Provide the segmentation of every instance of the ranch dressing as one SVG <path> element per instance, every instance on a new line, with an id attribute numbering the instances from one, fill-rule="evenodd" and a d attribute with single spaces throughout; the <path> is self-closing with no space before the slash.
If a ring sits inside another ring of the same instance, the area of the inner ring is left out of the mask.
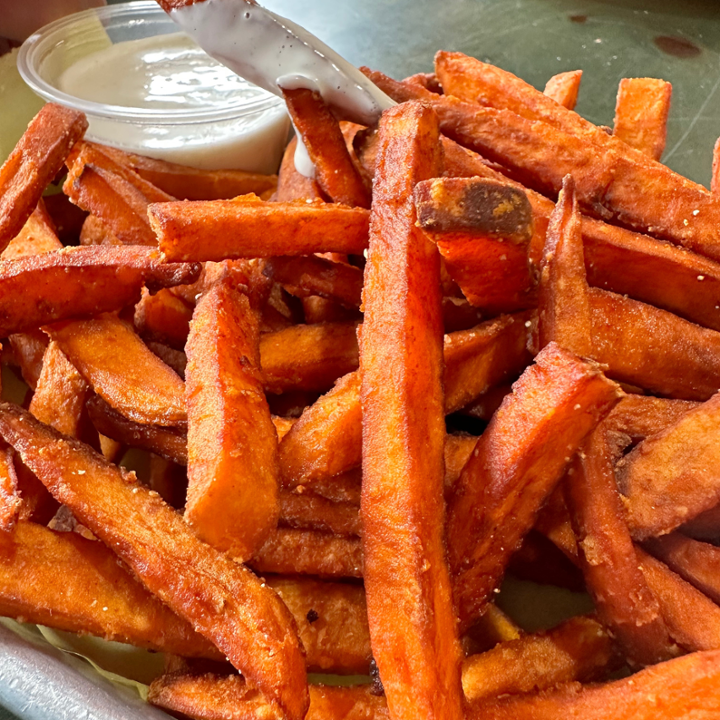
<path id="1" fill-rule="evenodd" d="M 77 60 L 58 77 L 57 86 L 61 92 L 108 107 L 108 113 L 90 115 L 88 137 L 123 149 L 204 169 L 240 169 L 268 173 L 276 171 L 287 135 L 288 121 L 284 106 L 264 90 L 253 85 L 207 55 L 193 40 L 183 33 L 173 33 L 112 44 Z M 111 112 L 112 108 L 132 108 L 132 113 L 127 117 Z"/>
<path id="2" fill-rule="evenodd" d="M 247 0 L 205 0 L 197 3 L 174 8 L 170 13 L 171 18 L 192 37 L 213 58 L 256 85 L 281 96 L 281 89 L 305 88 L 318 91 L 337 117 L 366 125 L 377 123 L 381 112 L 396 104 L 356 68 L 302 27 Z M 298 171 L 309 177 L 314 176 L 314 168 L 299 136 L 295 162 Z"/>

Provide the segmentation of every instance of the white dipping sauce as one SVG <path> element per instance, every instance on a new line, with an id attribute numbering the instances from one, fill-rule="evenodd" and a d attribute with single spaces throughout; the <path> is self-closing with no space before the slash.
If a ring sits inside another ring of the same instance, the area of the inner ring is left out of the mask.
<path id="1" fill-rule="evenodd" d="M 281 95 L 281 88 L 289 89 L 306 88 L 318 91 L 337 117 L 369 126 L 378 121 L 381 112 L 396 104 L 356 68 L 302 27 L 255 4 L 238 0 L 207 0 L 173 9 L 169 16 L 181 27 L 211 56 L 244 78 L 273 93 Z M 297 171 L 312 178 L 314 170 L 300 139 L 295 158 Z"/>
<path id="2" fill-rule="evenodd" d="M 58 80 L 58 89 L 79 98 L 108 105 L 136 109 L 136 113 L 126 118 L 90 116 L 90 138 L 149 156 L 207 169 L 237 168 L 260 172 L 276 172 L 287 135 L 288 121 L 284 107 L 265 91 L 253 85 L 210 57 L 182 32 L 113 44 L 79 60 L 62 73 Z M 202 112 L 219 110 L 222 116 L 201 120 Z"/>

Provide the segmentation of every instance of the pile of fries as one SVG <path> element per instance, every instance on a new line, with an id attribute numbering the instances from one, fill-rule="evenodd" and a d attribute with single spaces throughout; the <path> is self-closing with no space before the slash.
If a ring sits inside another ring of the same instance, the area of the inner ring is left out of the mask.
<path id="1" fill-rule="evenodd" d="M 366 74 L 398 103 L 372 129 L 337 121 L 316 92 L 287 91 L 287 107 L 317 169 L 314 181 L 296 172 L 291 142 L 277 177 L 192 169 L 85 142 L 83 114 L 46 104 L 0 171 L 0 333 L 3 359 L 29 386 L 25 405 L 0 403 L 0 614 L 166 652 L 166 672 L 150 686 L 150 703 L 190 718 L 393 719 L 720 718 L 720 549 L 711 543 L 720 534 L 720 197 L 660 165 L 670 100 L 670 84 L 645 78 L 621 82 L 614 130 L 593 125 L 574 112 L 581 72 L 553 77 L 543 94 L 507 72 L 458 53 L 439 52 L 434 73 L 396 81 L 367 69 Z M 542 633 L 526 634 L 494 604 L 506 569 L 521 577 L 588 591 L 596 610 Z M 369 676 L 365 686 L 308 685 L 308 673 Z M 122 465 L 128 448 L 147 454 L 144 482 Z M 41 197 L 66 168 L 62 195 Z"/>

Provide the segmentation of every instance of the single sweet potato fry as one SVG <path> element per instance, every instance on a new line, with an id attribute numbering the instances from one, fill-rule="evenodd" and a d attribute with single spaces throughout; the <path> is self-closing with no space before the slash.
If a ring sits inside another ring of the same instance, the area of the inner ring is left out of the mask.
<path id="1" fill-rule="evenodd" d="M 605 378 L 597 365 L 581 360 L 551 342 L 538 356 L 513 387 L 513 394 L 507 397 L 478 442 L 471 458 L 463 470 L 449 502 L 447 531 L 449 557 L 461 625 L 467 626 L 482 613 L 503 573 L 509 559 L 533 524 L 540 507 L 562 476 L 571 457 L 587 435 L 621 397 L 620 388 Z"/>
<path id="2" fill-rule="evenodd" d="M 321 323 L 310 325 L 295 325 L 276 332 L 263 334 L 260 339 L 260 354 L 264 386 L 268 392 L 279 393 L 289 390 L 326 391 L 340 377 L 358 368 L 357 324 L 352 322 L 338 323 Z"/>
<path id="3" fill-rule="evenodd" d="M 660 160 L 665 148 L 668 118 L 672 91 L 672 84 L 663 80 L 652 78 L 622 78 L 619 84 L 615 112 L 613 135 L 654 160 Z"/>
<path id="4" fill-rule="evenodd" d="M 460 651 L 444 545 L 443 466 L 444 438 L 443 359 L 439 253 L 418 227 L 412 192 L 418 182 L 440 174 L 439 127 L 434 111 L 419 103 L 408 103 L 382 114 L 371 217 L 370 244 L 363 296 L 365 314 L 361 342 L 361 395 L 363 418 L 363 483 L 361 504 L 363 531 L 364 573 L 372 649 L 393 718 L 459 719 L 464 716 L 460 676 Z"/>
<path id="5" fill-rule="evenodd" d="M 0 534 L 10 531 L 14 528 L 19 517 L 23 501 L 19 494 L 18 480 L 13 460 L 13 451 L 6 447 L 0 447 Z"/>
<path id="6" fill-rule="evenodd" d="M 138 301 L 143 284 L 155 289 L 165 286 L 192 282 L 200 272 L 199 264 L 161 264 L 157 251 L 136 247 L 73 247 L 7 261 L 0 261 L 0 337 L 34 328 L 56 320 L 116 310 Z"/>
<path id="7" fill-rule="evenodd" d="M 106 224 L 96 215 L 88 214 L 83 223 L 79 237 L 79 244 L 83 246 L 94 245 L 121 245 L 123 244 Z"/>
<path id="8" fill-rule="evenodd" d="M 328 199 L 323 194 L 316 180 L 301 175 L 295 167 L 294 158 L 298 142 L 297 137 L 293 137 L 285 150 L 279 172 L 277 190 L 274 199 L 278 202 L 309 201 L 316 200 L 325 201 Z"/>
<path id="9" fill-rule="evenodd" d="M 154 680 L 148 693 L 148 702 L 164 709 L 200 720 L 283 720 L 258 692 L 247 685 L 242 677 L 236 676 L 166 674 Z M 373 694 L 371 686 L 328 687 L 320 685 L 311 685 L 310 689 L 310 704 L 305 720 L 390 720 L 384 696 Z"/>
<path id="10" fill-rule="evenodd" d="M 163 427 L 133 422 L 115 410 L 96 394 L 87 400 L 86 405 L 89 417 L 97 431 L 103 435 L 119 442 L 126 446 L 147 450 L 180 465 L 187 465 L 187 434 L 175 428 Z"/>
<path id="11" fill-rule="evenodd" d="M 706 595 L 717 604 L 720 604 L 720 548 L 710 544 L 692 539 L 678 532 L 663 536 L 650 539 L 644 543 L 645 548 L 667 565 L 672 570 Z"/>
<path id="12" fill-rule="evenodd" d="M 118 163 L 127 166 L 140 176 L 161 190 L 180 200 L 207 200 L 228 199 L 250 193 L 261 195 L 275 190 L 277 183 L 277 175 L 265 175 L 237 170 L 204 170 L 125 152 L 119 149 L 103 146 L 102 151 Z"/>
<path id="13" fill-rule="evenodd" d="M 88 126 L 84 113 L 49 102 L 36 115 L 10 155 L 0 169 L 0 251 L 4 250 L 9 243 L 21 230 L 36 207 L 45 189 L 61 169 L 66 158 L 75 143 L 81 138 Z"/>
<path id="14" fill-rule="evenodd" d="M 278 482 L 277 435 L 263 390 L 260 363 L 258 320 L 247 297 L 236 290 L 226 281 L 216 285 L 201 298 L 194 311 L 187 346 L 186 394 L 188 421 L 188 488 L 185 519 L 201 539 L 243 561 L 249 560 L 278 524 Z"/>
<path id="15" fill-rule="evenodd" d="M 144 288 L 139 303 L 135 306 L 134 325 L 138 333 L 145 339 L 166 344 L 178 350 L 184 349 L 187 340 L 193 308 L 167 288 L 163 288 L 153 295 Z"/>
<path id="16" fill-rule="evenodd" d="M 16 406 L 0 404 L 0 432 L 59 501 L 68 506 L 76 517 L 127 562 L 146 587 L 213 642 L 265 697 L 291 720 L 302 720 L 307 709 L 307 689 L 304 659 L 292 617 L 278 597 L 249 571 L 198 539 L 180 517 L 158 497 L 81 443 L 61 436 Z"/>
<path id="17" fill-rule="evenodd" d="M 574 682 L 552 691 L 515 697 L 511 696 L 471 704 L 466 717 L 470 720 L 557 720 L 563 718 L 578 720 L 686 720 L 713 720 L 720 712 L 720 652 L 693 653 L 645 669 L 627 678 L 604 684 L 584 687 Z"/>
<path id="18" fill-rule="evenodd" d="M 335 204 L 316 202 L 263 202 L 256 198 L 248 200 L 182 202 L 151 204 L 148 209 L 150 223 L 157 236 L 157 241 L 167 260 L 219 260 L 248 257 L 269 257 L 279 255 L 307 255 L 319 252 L 332 252 L 361 254 L 367 246 L 369 214 L 365 208 L 351 208 Z"/>
<path id="19" fill-rule="evenodd" d="M 85 380 L 70 362 L 55 342 L 50 342 L 44 355 L 42 369 L 36 388 L 29 406 L 30 413 L 43 423 L 51 426 L 64 435 L 82 439 L 84 405 L 89 393 L 89 388 Z"/>
<path id="20" fill-rule="evenodd" d="M 648 585 L 658 601 L 663 616 L 671 636 L 676 642 L 688 651 L 720 650 L 720 608 L 705 595 L 672 571 L 663 563 L 636 546 L 639 565 Z"/>
<path id="21" fill-rule="evenodd" d="M 12 260 L 22 257 L 40 254 L 54 250 L 60 249 L 62 245 L 56 234 L 52 220 L 41 198 L 20 232 L 14 237 L 0 255 L 1 260 Z"/>
<path id="22" fill-rule="evenodd" d="M 675 653 L 657 601 L 650 590 L 638 565 L 637 558 L 627 526 L 624 509 L 618 492 L 614 474 L 614 457 L 604 421 L 589 436 L 565 481 L 565 491 L 575 533 L 580 550 L 580 566 L 601 620 L 611 631 L 631 661 L 640 665 L 647 665 L 669 659 Z"/>
<path id="23" fill-rule="evenodd" d="M 362 578 L 362 550 L 360 542 L 357 538 L 342 537 L 316 531 L 285 528 L 277 528 L 247 564 L 259 573 L 272 573 L 296 575 L 309 575 L 328 578 Z"/>
<path id="24" fill-rule="evenodd" d="M 287 487 L 303 484 L 310 485 L 351 469 L 361 463 L 361 419 L 359 375 L 355 372 L 340 379 L 333 389 L 304 411 L 302 416 L 279 446 L 282 484 Z M 502 316 L 465 331 L 460 331 L 446 336 L 444 348 L 445 366 L 445 412 L 449 413 L 457 411 L 489 388 L 506 380 L 516 378 L 531 359 L 526 347 L 528 323 L 532 324 L 532 315 L 524 313 L 514 315 Z"/>
<path id="25" fill-rule="evenodd" d="M 718 470 L 718 434 L 717 425 L 720 414 L 720 393 L 709 401 L 686 413 L 673 425 L 646 439 L 621 460 L 618 466 L 618 485 L 624 496 L 628 514 L 628 524 L 633 537 L 640 540 L 670 532 L 688 520 L 720 503 L 720 474 Z"/>
<path id="26" fill-rule="evenodd" d="M 357 505 L 349 502 L 335 502 L 310 491 L 299 493 L 285 490 L 280 493 L 279 499 L 280 511 L 280 526 L 301 529 L 314 530 L 340 536 L 355 537 L 361 534 L 360 519 Z"/>
<path id="27" fill-rule="evenodd" d="M 582 77 L 582 70 L 577 70 L 560 73 L 555 75 L 549 79 L 543 91 L 545 95 L 569 110 L 574 110 L 576 104 Z"/>
<path id="28" fill-rule="evenodd" d="M 298 297 L 318 296 L 336 301 L 349 308 L 356 308 L 360 306 L 363 279 L 361 270 L 345 263 L 334 262 L 317 256 L 308 256 L 304 257 L 280 257 L 269 259 L 265 266 L 265 274 L 283 286 L 288 292 Z"/>
<path id="29" fill-rule="evenodd" d="M 539 343 L 541 348 L 552 342 L 582 357 L 593 357 L 591 313 L 588 295 L 589 290 L 586 278 L 580 217 L 576 199 L 574 182 L 570 175 L 563 179 L 563 186 L 556 207 L 551 216 L 540 266 L 539 319 Z"/>
<path id="30" fill-rule="evenodd" d="M 337 203 L 366 208 L 370 208 L 370 195 L 359 173 L 353 163 L 338 123 L 323 100 L 319 92 L 303 88 L 282 90 L 294 127 L 302 139 L 310 159 L 315 167 L 316 181 L 327 196 Z"/>
<path id="31" fill-rule="evenodd" d="M 173 370 L 152 353 L 127 324 L 113 314 L 104 314 L 88 320 L 62 321 L 46 327 L 46 331 L 97 394 L 116 410 L 131 420 L 144 424 L 166 426 L 183 425 L 187 420 L 184 383 Z"/>
<path id="32" fill-rule="evenodd" d="M 290 578 L 279 576 L 266 576 L 266 582 L 281 598 L 293 615 L 298 625 L 299 635 L 306 650 L 308 670 L 316 672 L 347 674 L 367 674 L 372 659 L 364 590 L 361 586 L 347 583 L 334 583 L 305 578 Z"/>
<path id="33" fill-rule="evenodd" d="M 463 687 L 466 699 L 471 702 L 492 698 L 506 694 L 518 694 L 551 688 L 565 682 L 594 680 L 601 677 L 614 667 L 615 655 L 612 639 L 597 620 L 592 617 L 575 617 L 546 632 L 528 635 L 499 644 L 492 649 L 466 658 L 463 664 Z"/>
<path id="34" fill-rule="evenodd" d="M 607 376 L 620 381 L 638 385 L 657 394 L 689 400 L 708 400 L 720 387 L 720 332 L 699 327 L 668 312 L 628 298 L 596 288 L 591 288 L 589 294 L 592 322 L 593 346 L 593 358 L 608 367 Z"/>

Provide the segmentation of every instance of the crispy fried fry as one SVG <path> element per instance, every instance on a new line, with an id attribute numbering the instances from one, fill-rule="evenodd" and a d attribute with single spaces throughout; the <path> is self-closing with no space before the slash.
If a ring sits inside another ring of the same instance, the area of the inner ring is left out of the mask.
<path id="1" fill-rule="evenodd" d="M 247 686 L 243 678 L 234 676 L 167 674 L 153 681 L 148 696 L 148 701 L 156 706 L 200 720 L 282 720 L 257 691 Z M 389 716 L 384 697 L 372 694 L 371 686 L 329 687 L 314 684 L 310 689 L 310 704 L 306 720 L 387 720 Z"/>
<path id="2" fill-rule="evenodd" d="M 126 446 L 144 449 L 181 465 L 187 465 L 187 435 L 177 429 L 133 422 L 116 411 L 99 396 L 94 395 L 88 399 L 86 406 L 90 419 L 97 430 L 107 437 L 117 441 Z"/>
<path id="3" fill-rule="evenodd" d="M 257 572 L 266 573 L 309 575 L 328 578 L 362 578 L 362 552 L 360 541 L 356 538 L 341 537 L 316 531 L 279 528 L 272 534 L 248 564 Z"/>
<path id="4" fill-rule="evenodd" d="M 566 494 L 576 536 L 581 552 L 581 566 L 588 590 L 593 598 L 601 620 L 617 639 L 630 660 L 642 666 L 672 658 L 674 650 L 657 601 L 648 587 L 638 564 L 637 558 L 627 526 L 624 509 L 615 482 L 612 451 L 608 438 L 605 423 L 601 423 L 589 436 L 566 481 Z"/>
<path id="5" fill-rule="evenodd" d="M 0 256 L 2 260 L 11 260 L 31 255 L 35 255 L 59 249 L 62 245 L 56 234 L 53 223 L 42 199 L 40 199 L 37 205 L 21 230 L 10 242 Z"/>
<path id="6" fill-rule="evenodd" d="M 317 182 L 326 195 L 334 202 L 352 206 L 370 208 L 370 196 L 360 175 L 355 167 L 349 154 L 339 124 L 323 100 L 319 92 L 303 88 L 296 89 L 283 89 L 283 95 L 296 130 L 302 138 L 308 154 L 315 168 Z"/>
<path id="7" fill-rule="evenodd" d="M 121 245 L 123 244 L 106 224 L 97 216 L 90 214 L 85 218 L 79 236 L 79 244 L 84 246 L 91 245 Z"/>
<path id="8" fill-rule="evenodd" d="M 571 175 L 563 179 L 563 188 L 549 223 L 540 271 L 539 316 L 539 342 L 541 348 L 552 342 L 582 357 L 591 357 L 593 353 L 592 327 L 581 232 L 580 217 L 575 196 L 575 187 Z"/>
<path id="9" fill-rule="evenodd" d="M 205 200 L 228 199 L 250 193 L 260 195 L 276 189 L 278 176 L 253 173 L 238 170 L 204 170 L 166 161 L 129 153 L 110 147 L 103 147 L 102 151 L 117 162 L 126 165 L 141 177 L 172 196 L 182 200 Z"/>
<path id="10" fill-rule="evenodd" d="M 287 491 L 282 491 L 279 498 L 280 508 L 280 525 L 286 527 L 319 531 L 341 536 L 356 537 L 361 534 L 360 521 L 357 504 L 346 502 L 335 502 L 309 491 L 298 493 Z"/>
<path id="11" fill-rule="evenodd" d="M 204 295 L 195 308 L 186 350 L 188 361 L 186 376 L 188 427 L 188 489 L 185 518 L 201 539 L 243 561 L 248 560 L 263 543 L 277 524 L 279 514 L 278 483 L 277 436 L 263 390 L 260 363 L 258 320 L 247 299 L 226 281 L 216 285 Z"/>
<path id="12" fill-rule="evenodd" d="M 555 75 L 548 80 L 544 89 L 544 94 L 569 110 L 574 110 L 576 104 L 582 77 L 582 70 L 577 70 L 560 73 Z"/>
<path id="13" fill-rule="evenodd" d="M 188 203 L 184 202 L 153 204 L 148 207 L 148 216 L 161 250 L 168 260 L 223 260 L 228 258 L 265 257 L 280 255 L 307 255 L 317 252 L 332 252 L 361 254 L 366 247 L 369 215 L 367 210 L 317 202 L 265 203 L 249 195 L 250 199 Z"/>
<path id="14" fill-rule="evenodd" d="M 200 270 L 198 264 L 166 264 L 160 262 L 156 251 L 142 248 L 78 247 L 0 262 L 0 337 L 62 319 L 116 310 L 138 301 L 142 284 L 154 288 L 189 282 L 196 278 Z"/>
<path id="15" fill-rule="evenodd" d="M 443 541 L 443 449 L 445 436 L 442 379 L 442 331 L 439 254 L 417 227 L 412 192 L 417 182 L 439 174 L 439 128 L 434 112 L 419 103 L 409 103 L 383 113 L 373 194 L 370 246 L 363 298 L 365 314 L 361 343 L 361 390 L 363 421 L 363 484 L 361 505 L 363 529 L 364 572 L 372 648 L 393 718 L 463 718 L 460 682 L 460 652 Z"/>
<path id="16" fill-rule="evenodd" d="M 68 506 L 80 521 L 121 556 L 149 589 L 209 639 L 291 720 L 303 720 L 307 707 L 307 691 L 303 653 L 296 634 L 292 617 L 279 599 L 250 572 L 199 540 L 176 513 L 161 500 L 82 444 L 63 437 L 39 423 L 15 405 L 3 404 L 0 408 L 0 432 L 60 502 Z"/>
<path id="17" fill-rule="evenodd" d="M 13 451 L 9 448 L 3 446 L 0 450 L 0 534 L 11 531 L 15 526 L 21 511 L 22 503 L 18 488 L 18 481 L 13 460 Z"/>
<path id="18" fill-rule="evenodd" d="M 355 370 L 358 364 L 357 325 L 353 322 L 339 323 L 322 323 L 310 325 L 297 325 L 272 333 L 264 333 L 260 340 L 260 355 L 265 388 L 268 392 L 279 393 L 290 390 L 325 391 L 340 377 Z"/>
<path id="19" fill-rule="evenodd" d="M 676 423 L 645 440 L 624 458 L 618 464 L 618 481 L 621 492 L 625 495 L 630 531 L 637 540 L 670 532 L 703 511 L 713 507 L 720 502 L 720 477 L 717 472 L 718 464 L 717 419 L 720 412 L 720 395 L 715 395 L 711 400 L 684 414 Z"/>
<path id="20" fill-rule="evenodd" d="M 648 540 L 644 545 L 649 551 L 667 565 L 684 579 L 706 595 L 716 603 L 720 605 L 720 548 L 708 543 L 696 541 L 677 532 L 668 535 Z"/>
<path id="21" fill-rule="evenodd" d="M 132 421 L 150 425 L 171 426 L 185 423 L 187 419 L 185 404 L 185 385 L 176 373 L 151 352 L 127 324 L 112 314 L 105 314 L 89 320 L 61 321 L 45 328 L 48 333 L 97 394 L 116 410 Z"/>
<path id="22" fill-rule="evenodd" d="M 506 694 L 516 694 L 551 688 L 565 682 L 594 680 L 603 676 L 614 665 L 614 652 L 612 639 L 598 622 L 593 617 L 575 617 L 546 632 L 540 633 L 501 643 L 489 651 L 468 657 L 463 663 L 463 687 L 466 698 L 471 702 L 492 698 Z"/>
<path id="23" fill-rule="evenodd" d="M 691 717 L 700 720 L 712 720 L 720 711 L 720 651 L 693 654 L 668 661 L 646 669 L 630 677 L 602 685 L 583 687 L 576 683 L 570 684 L 556 690 L 538 694 L 502 698 L 472 704 L 467 715 L 468 720 L 557 720 L 562 717 L 577 720 L 640 720 L 686 720 Z"/>
<path id="24" fill-rule="evenodd" d="M 85 115 L 81 112 L 49 102 L 39 112 L 32 121 L 12 152 L 0 169 L 0 250 L 4 250 L 9 243 L 21 230 L 37 205 L 45 189 L 60 170 L 73 145 L 82 137 L 88 125 Z"/>
<path id="25" fill-rule="evenodd" d="M 336 301 L 349 308 L 356 308 L 360 306 L 362 287 L 362 270 L 347 264 L 335 262 L 315 256 L 293 257 L 279 257 L 268 260 L 264 272 L 276 282 L 280 283 L 289 292 L 298 297 L 318 296 Z"/>
<path id="26" fill-rule="evenodd" d="M 720 649 L 720 608 L 701 592 L 669 569 L 666 565 L 645 552 L 640 547 L 636 547 L 639 565 L 648 585 L 658 600 L 662 614 L 672 638 L 680 645 L 690 651 L 715 650 Z"/>
<path id="27" fill-rule="evenodd" d="M 135 306 L 134 325 L 137 331 L 143 338 L 168 345 L 181 351 L 185 346 L 188 335 L 190 321 L 192 317 L 192 307 L 167 288 L 163 288 L 153 295 L 144 288 L 139 303 Z"/>
<path id="28" fill-rule="evenodd" d="M 551 343 L 535 358 L 535 364 L 525 371 L 497 412 L 478 443 L 456 486 L 448 508 L 448 548 L 456 601 L 461 623 L 466 626 L 481 614 L 503 573 L 510 556 L 519 546 L 524 535 L 530 530 L 539 509 L 562 475 L 572 455 L 586 436 L 618 400 L 621 394 L 619 388 L 604 377 L 596 365 L 582 360 Z"/>
<path id="29" fill-rule="evenodd" d="M 622 78 L 619 84 L 615 113 L 613 135 L 654 160 L 660 160 L 665 147 L 667 130 L 667 123 L 673 86 L 667 81 L 651 78 Z"/>

